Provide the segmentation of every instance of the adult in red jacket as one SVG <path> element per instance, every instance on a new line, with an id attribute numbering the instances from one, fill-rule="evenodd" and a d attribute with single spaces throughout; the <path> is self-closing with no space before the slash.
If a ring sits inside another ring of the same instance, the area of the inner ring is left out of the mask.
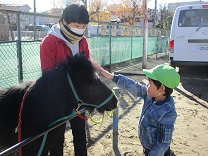
<path id="1" fill-rule="evenodd" d="M 73 47 L 68 47 L 66 41 L 53 34 L 53 33 L 60 28 L 56 27 L 59 25 L 54 25 L 47 36 L 44 38 L 40 46 L 40 51 L 41 67 L 42 73 L 53 68 L 57 65 L 62 61 L 65 60 L 66 62 L 66 57 L 67 55 L 72 56 L 77 53 L 80 52 L 85 52 L 86 56 L 87 57 L 89 58 L 90 53 L 88 48 L 88 44 L 85 36 L 82 37 L 81 40 L 76 43 L 75 43 L 77 47 L 71 46 Z M 70 44 L 69 42 L 68 44 Z"/>
<path id="2" fill-rule="evenodd" d="M 86 57 L 90 58 L 90 54 L 87 41 L 85 36 L 83 35 L 86 28 L 86 26 L 89 22 L 89 17 L 88 13 L 86 9 L 83 5 L 75 4 L 71 4 L 64 9 L 62 16 L 58 24 L 54 25 L 50 30 L 47 36 L 43 40 L 40 46 L 40 54 L 41 66 L 42 74 L 51 69 L 55 67 L 61 62 L 67 60 L 67 55 L 72 56 L 80 52 L 85 53 Z M 86 141 L 85 122 L 86 121 L 78 117 L 76 117 L 70 121 L 73 137 L 75 156 L 86 156 L 87 154 Z M 51 155 L 57 155 L 56 151 L 51 151 Z"/>

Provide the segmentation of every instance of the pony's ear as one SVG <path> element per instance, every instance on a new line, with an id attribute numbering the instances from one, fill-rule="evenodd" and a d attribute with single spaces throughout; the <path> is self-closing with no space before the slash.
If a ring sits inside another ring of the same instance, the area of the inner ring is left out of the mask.
<path id="1" fill-rule="evenodd" d="M 67 56 L 67 62 L 70 62 L 73 57 L 68 55 Z"/>
<path id="2" fill-rule="evenodd" d="M 67 55 L 67 67 L 69 71 L 71 69 L 71 65 L 73 58 L 72 56 Z M 70 65 L 69 66 L 69 64 L 70 64 Z"/>
<path id="3" fill-rule="evenodd" d="M 82 57 L 82 56 L 86 57 L 86 52 L 84 51 L 82 51 L 76 54 L 75 55 L 74 57 Z"/>
<path id="4" fill-rule="evenodd" d="M 80 56 L 86 56 L 86 51 L 82 51 L 78 54 L 80 54 Z"/>

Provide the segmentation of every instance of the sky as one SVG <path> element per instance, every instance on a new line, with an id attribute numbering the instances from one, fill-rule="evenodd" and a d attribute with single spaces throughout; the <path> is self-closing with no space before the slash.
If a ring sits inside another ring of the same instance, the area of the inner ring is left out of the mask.
<path id="1" fill-rule="evenodd" d="M 53 0 L 0 0 L 0 3 L 7 4 L 26 4 L 31 8 L 31 12 L 35 11 L 34 10 L 33 7 L 34 9 L 34 1 L 36 1 L 36 12 L 42 12 L 48 10 L 53 7 Z M 157 0 L 157 5 L 159 8 L 159 5 L 164 5 L 169 3 L 182 2 L 193 1 L 197 1 L 195 0 Z M 150 0 L 147 5 L 147 9 L 148 8 L 154 9 L 155 4 L 155 0 Z M 60 0 L 56 0 L 55 6 L 56 5 L 61 6 Z M 110 0 L 105 0 L 108 1 L 112 1 Z"/>

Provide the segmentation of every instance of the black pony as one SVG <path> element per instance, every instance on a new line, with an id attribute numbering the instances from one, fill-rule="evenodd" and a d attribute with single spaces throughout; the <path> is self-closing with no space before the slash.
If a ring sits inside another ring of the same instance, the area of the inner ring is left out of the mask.
<path id="1" fill-rule="evenodd" d="M 91 111 L 95 108 L 97 108 L 99 112 L 109 111 L 116 108 L 117 104 L 117 100 L 108 87 L 101 82 L 91 61 L 90 61 L 84 56 L 76 55 L 76 56 L 68 58 L 68 63 L 62 63 L 57 67 L 47 72 L 35 82 L 25 82 L 17 86 L 13 86 L 9 88 L 0 88 L 0 148 L 2 147 L 6 148 L 12 146 L 18 142 L 15 130 L 18 124 L 18 119 L 20 107 L 20 104 L 24 101 L 21 117 L 22 121 L 21 128 L 21 139 L 23 140 L 29 137 L 44 131 L 53 123 L 73 113 L 78 106 L 78 101 Z M 63 144 L 57 144 L 60 142 L 60 138 L 64 138 L 65 124 L 63 124 L 48 133 L 43 148 L 43 136 L 28 144 L 22 148 L 22 156 L 38 156 L 36 155 L 47 156 L 49 151 L 51 155 L 55 155 L 59 156 L 63 155 Z M 24 99 L 23 97 L 27 89 L 29 90 Z"/>

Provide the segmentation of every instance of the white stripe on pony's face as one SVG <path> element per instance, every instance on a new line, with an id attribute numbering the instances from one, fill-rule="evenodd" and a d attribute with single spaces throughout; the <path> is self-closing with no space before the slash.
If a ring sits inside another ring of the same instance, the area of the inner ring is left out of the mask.
<path id="1" fill-rule="evenodd" d="M 98 78 L 96 79 L 100 79 L 100 77 L 98 73 L 96 71 L 95 76 Z"/>

